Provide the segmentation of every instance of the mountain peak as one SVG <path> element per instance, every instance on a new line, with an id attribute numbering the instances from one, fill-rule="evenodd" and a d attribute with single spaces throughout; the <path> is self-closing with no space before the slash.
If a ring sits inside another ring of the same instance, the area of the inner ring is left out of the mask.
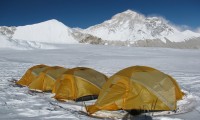
<path id="1" fill-rule="evenodd" d="M 63 23 L 55 19 L 51 19 L 46 21 L 44 21 L 37 24 L 43 23 L 46 24 L 51 24 L 64 25 L 65 26 Z"/>
<path id="2" fill-rule="evenodd" d="M 51 19 L 43 22 L 50 22 L 55 23 L 59 22 L 59 23 L 61 22 L 55 19 Z"/>
<path id="3" fill-rule="evenodd" d="M 22 26 L 17 27 L 15 32 L 13 36 L 11 37 L 14 39 L 24 40 L 33 41 L 41 42 L 54 43 L 77 43 L 77 41 L 72 35 L 72 29 L 68 27 L 61 22 L 55 19 L 50 19 L 52 20 L 49 20 L 34 24 L 30 25 Z"/>
<path id="4" fill-rule="evenodd" d="M 169 24 L 168 23 L 164 18 L 153 16 L 155 17 L 147 17 L 142 14 L 136 12 L 129 9 L 125 11 L 117 14 L 112 17 L 111 19 L 106 21 L 101 24 L 96 25 L 89 28 L 85 30 L 86 33 L 91 34 L 100 38 L 108 40 L 119 40 L 124 41 L 128 40 L 133 41 L 149 39 L 160 39 L 164 41 L 169 36 L 171 36 L 175 34 L 182 34 L 178 30 Z M 170 39 L 173 41 L 179 41 L 176 37 L 176 39 Z"/>
<path id="5" fill-rule="evenodd" d="M 125 11 L 117 14 L 112 17 L 112 19 L 125 20 L 123 19 L 127 20 L 130 19 L 128 20 L 132 19 L 130 20 L 137 19 L 145 19 L 145 16 L 136 12 L 129 9 Z"/>
<path id="6" fill-rule="evenodd" d="M 121 13 L 128 14 L 140 14 L 136 12 L 129 9 Z"/>

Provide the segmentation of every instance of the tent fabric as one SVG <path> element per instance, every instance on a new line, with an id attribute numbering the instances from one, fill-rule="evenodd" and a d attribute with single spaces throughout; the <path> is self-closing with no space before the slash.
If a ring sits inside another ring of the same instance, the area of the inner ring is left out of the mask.
<path id="1" fill-rule="evenodd" d="M 176 102 L 181 99 L 182 99 L 183 95 L 176 81 L 170 76 L 156 69 L 145 66 L 134 66 L 122 70 L 118 72 L 109 78 L 107 82 L 104 84 L 97 100 L 94 105 L 88 106 L 86 108 L 88 112 L 88 113 L 92 114 L 97 111 L 102 110 L 117 110 L 121 109 L 128 110 L 150 110 L 154 111 L 167 110 L 176 110 Z"/>
<path id="2" fill-rule="evenodd" d="M 49 68 L 41 72 L 37 78 L 29 85 L 29 87 L 31 90 L 42 91 L 50 91 L 52 90 L 56 80 L 57 79 L 65 72 L 69 69 L 67 69 L 62 67 L 56 66 L 52 66 L 54 67 L 49 67 Z"/>
<path id="3" fill-rule="evenodd" d="M 83 97 L 86 96 L 99 95 L 99 93 L 103 85 L 106 81 L 107 80 L 107 76 L 93 69 L 84 67 L 75 67 L 77 68 L 73 68 L 67 71 L 56 81 L 53 91 L 55 94 L 54 98 L 58 99 L 59 100 L 79 100 L 81 99 L 77 99 L 82 97 L 82 99 L 87 98 L 88 100 L 88 97 Z M 93 98 L 92 96 L 91 98 Z"/>
<path id="4" fill-rule="evenodd" d="M 24 86 L 29 86 L 29 84 L 39 76 L 40 72 L 44 71 L 49 68 L 49 66 L 41 64 L 42 65 L 37 65 L 30 68 L 29 68 L 19 81 L 16 82 L 16 84 Z"/>

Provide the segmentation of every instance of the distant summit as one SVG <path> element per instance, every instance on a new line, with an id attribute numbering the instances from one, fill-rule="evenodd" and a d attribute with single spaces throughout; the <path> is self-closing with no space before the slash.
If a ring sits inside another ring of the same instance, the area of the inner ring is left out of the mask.
<path id="1" fill-rule="evenodd" d="M 53 43 L 77 43 L 77 39 L 76 41 L 71 34 L 73 33 L 72 29 L 66 26 L 62 23 L 54 19 L 50 20 L 43 22 L 31 25 L 22 26 L 16 27 L 16 29 L 15 33 L 14 33 L 12 38 L 15 39 L 25 40 L 32 41 L 42 42 Z"/>
<path id="2" fill-rule="evenodd" d="M 101 38 L 107 40 L 113 41 L 117 40 L 122 41 L 135 41 L 149 39 L 159 39 L 163 41 L 164 42 L 166 42 L 166 38 L 167 39 L 173 42 L 179 42 L 195 37 L 199 37 L 200 35 L 191 31 L 189 32 L 182 32 L 177 29 L 173 26 L 168 23 L 164 18 L 154 17 L 147 17 L 143 15 L 131 10 L 127 10 L 127 11 L 114 15 L 111 19 L 104 22 L 100 24 L 87 28 L 84 32 Z"/>
<path id="3" fill-rule="evenodd" d="M 92 26 L 86 29 L 75 28 L 71 28 L 67 26 L 55 19 L 53 19 L 46 21 L 30 25 L 20 26 L 16 27 L 12 27 L 0 26 L 0 33 L 10 39 L 16 40 L 20 40 L 49 43 L 64 44 L 71 44 L 82 43 L 93 44 L 108 45 L 129 46 L 152 47 L 161 47 L 184 48 L 200 48 L 200 33 L 196 33 L 190 30 L 180 31 L 174 26 L 169 23 L 168 21 L 161 17 L 147 17 L 144 15 L 131 10 L 126 10 L 125 12 L 119 13 L 115 15 L 109 20 L 104 21 L 103 23 Z"/>

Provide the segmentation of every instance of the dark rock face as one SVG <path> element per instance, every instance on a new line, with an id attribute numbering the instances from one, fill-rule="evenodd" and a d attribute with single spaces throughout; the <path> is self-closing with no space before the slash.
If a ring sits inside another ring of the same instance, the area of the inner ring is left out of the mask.
<path id="1" fill-rule="evenodd" d="M 8 38 L 12 38 L 12 36 L 14 33 L 16 29 L 16 27 L 12 26 L 13 27 L 0 26 L 0 33 L 3 35 L 7 36 Z"/>

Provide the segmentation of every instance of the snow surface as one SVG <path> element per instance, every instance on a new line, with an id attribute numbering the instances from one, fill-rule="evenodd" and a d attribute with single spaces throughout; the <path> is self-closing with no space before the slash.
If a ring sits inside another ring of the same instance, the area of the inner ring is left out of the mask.
<path id="1" fill-rule="evenodd" d="M 72 35 L 72 29 L 66 26 L 62 23 L 54 19 L 53 19 L 51 20 L 50 20 L 43 22 L 31 25 L 22 26 L 16 27 L 16 31 L 14 33 L 12 38 L 15 39 L 25 40 L 32 41 L 42 42 L 51 43 L 78 43 L 78 42 Z"/>
<path id="2" fill-rule="evenodd" d="M 200 118 L 200 91 L 199 93 L 200 85 L 200 50 L 181 50 L 177 49 L 155 48 L 141 48 L 123 47 L 101 46 L 83 45 L 77 44 L 75 45 L 63 45 L 58 46 L 60 49 L 45 50 L 37 49 L 27 51 L 7 49 L 0 49 L 0 119 L 4 120 L 17 119 L 34 120 L 57 119 L 61 120 L 70 119 L 97 119 L 95 118 L 91 118 L 78 112 L 80 110 L 84 110 L 84 103 L 82 102 L 77 103 L 73 102 L 59 102 L 53 99 L 51 93 L 37 93 L 31 92 L 25 87 L 21 88 L 16 86 L 11 82 L 12 78 L 16 79 L 20 79 L 27 69 L 36 64 L 59 65 L 68 68 L 80 66 L 91 67 L 110 76 L 116 72 L 124 68 L 135 65 L 144 65 L 153 67 L 173 76 L 178 82 L 182 89 L 189 92 L 187 94 L 187 99 L 179 102 L 178 104 L 185 104 L 190 103 L 184 108 L 191 112 L 177 115 L 159 116 L 150 116 L 144 117 L 140 116 L 133 119 L 164 120 L 196 120 Z M 96 101 L 90 101 L 85 104 L 91 104 Z"/>
<path id="3" fill-rule="evenodd" d="M 32 41 L 16 40 L 14 40 L 5 36 L 6 35 L 1 35 L 0 33 L 0 49 L 13 49 L 24 50 L 39 49 L 55 49 L 56 47 L 52 45 L 48 44 L 41 43 Z"/>

